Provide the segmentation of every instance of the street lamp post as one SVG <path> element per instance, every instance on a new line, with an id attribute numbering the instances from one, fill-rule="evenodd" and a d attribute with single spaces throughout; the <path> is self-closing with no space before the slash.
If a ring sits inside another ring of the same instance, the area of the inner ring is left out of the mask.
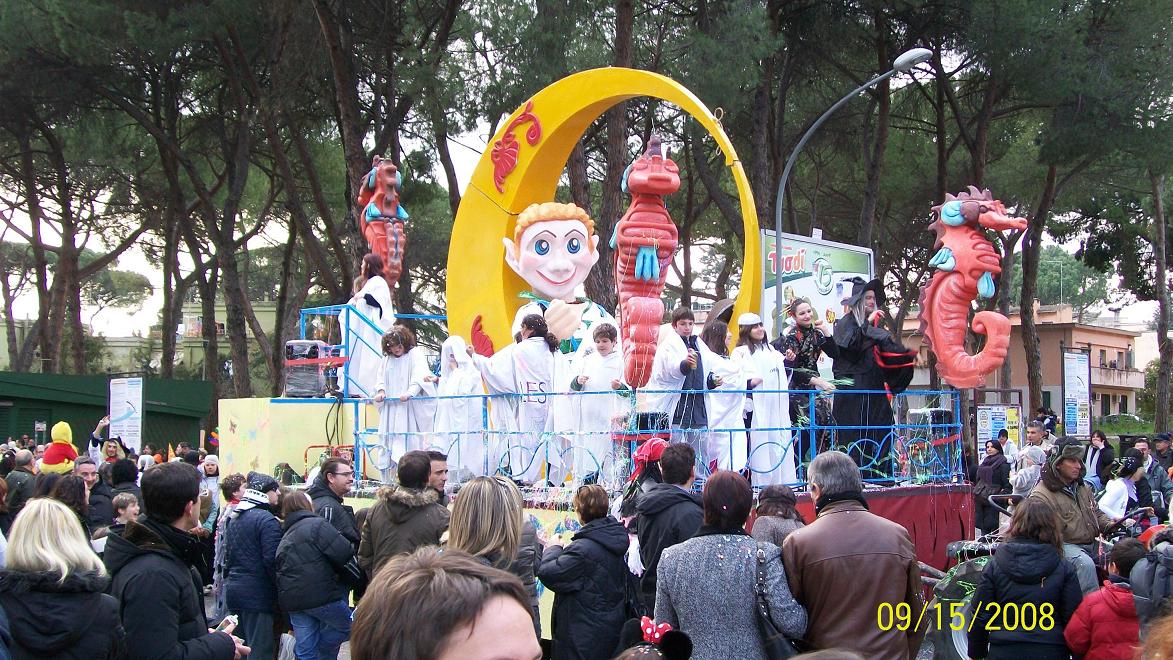
<path id="1" fill-rule="evenodd" d="M 894 60 L 892 68 L 888 71 L 863 84 L 843 97 L 822 114 L 802 136 L 787 160 L 778 187 L 775 209 L 775 258 L 774 262 L 775 280 L 775 331 L 780 333 L 782 325 L 783 289 L 778 281 L 778 249 L 780 237 L 782 233 L 783 207 L 786 186 L 791 172 L 798 156 L 809 139 L 831 115 L 853 98 L 862 92 L 899 73 L 907 72 L 917 65 L 930 59 L 933 54 L 931 50 L 924 48 L 913 48 L 903 53 Z"/>

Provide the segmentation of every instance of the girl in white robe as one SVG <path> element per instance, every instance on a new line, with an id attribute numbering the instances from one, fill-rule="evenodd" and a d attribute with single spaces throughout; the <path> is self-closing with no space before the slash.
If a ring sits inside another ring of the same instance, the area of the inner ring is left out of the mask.
<path id="1" fill-rule="evenodd" d="M 562 426 L 575 429 L 573 437 L 573 474 L 578 481 L 591 472 L 604 473 L 604 467 L 614 466 L 612 432 L 621 425 L 616 421 L 632 410 L 628 399 L 620 393 L 629 390 L 622 382 L 624 367 L 623 356 L 616 343 L 618 332 L 615 325 L 604 323 L 595 326 L 592 332 L 594 347 L 583 356 L 570 386 L 573 391 L 589 393 L 575 398 L 577 403 L 577 418 Z"/>
<path id="2" fill-rule="evenodd" d="M 748 445 L 745 431 L 743 413 L 745 402 L 744 391 L 747 381 L 740 361 L 727 356 L 732 337 L 725 322 L 714 320 L 706 324 L 701 336 L 710 353 L 706 355 L 707 387 L 706 402 L 709 430 L 708 441 L 702 463 L 710 473 L 716 470 L 741 470 L 746 467 Z"/>
<path id="3" fill-rule="evenodd" d="M 750 450 L 749 461 L 754 487 L 783 483 L 792 484 L 797 482 L 795 451 L 791 430 L 779 430 L 790 427 L 788 396 L 785 392 L 788 382 L 783 355 L 766 341 L 765 331 L 758 314 L 746 313 L 738 318 L 739 329 L 738 344 L 733 353 L 733 358 L 741 362 L 753 391 L 753 414 L 750 432 Z"/>
<path id="4" fill-rule="evenodd" d="M 428 443 L 427 435 L 431 433 L 433 416 L 429 411 L 435 404 L 435 400 L 416 400 L 423 397 L 435 397 L 434 377 L 429 369 L 424 351 L 415 346 L 415 338 L 409 329 L 395 325 L 382 339 L 381 344 L 384 354 L 379 373 L 380 378 L 374 387 L 375 393 L 374 400 L 379 406 L 378 438 L 386 453 L 385 458 L 377 466 L 383 473 L 383 481 L 389 481 L 390 472 L 402 455 L 408 451 L 426 447 Z"/>
<path id="5" fill-rule="evenodd" d="M 534 484 L 545 475 L 549 456 L 556 453 L 556 449 L 550 447 L 544 436 L 547 426 L 554 361 L 553 351 L 557 348 L 557 339 L 549 333 L 544 319 L 536 314 L 525 317 L 522 324 L 520 341 L 504 348 L 489 358 L 473 354 L 471 348 L 467 349 L 484 379 L 490 394 L 510 394 L 515 403 L 517 432 L 498 432 L 498 444 L 509 447 L 507 459 L 502 455 L 497 464 L 489 466 L 494 472 L 507 463 L 513 476 Z M 493 400 L 494 408 L 501 403 L 499 396 Z"/>
<path id="6" fill-rule="evenodd" d="M 367 320 L 345 310 L 339 313 L 343 341 L 348 359 L 346 370 L 348 379 L 347 396 L 357 398 L 372 398 L 375 394 L 375 386 L 380 378 L 379 372 L 382 359 L 381 338 L 392 327 L 396 319 L 390 289 L 381 275 L 384 264 L 378 255 L 368 254 L 362 260 L 362 276 L 365 280 L 361 287 L 347 303 Z"/>
<path id="7" fill-rule="evenodd" d="M 484 404 L 482 398 L 444 398 L 449 397 L 468 397 L 485 394 L 482 378 L 471 357 L 467 354 L 465 341 L 460 336 L 453 336 L 444 341 L 440 357 L 440 377 L 438 385 L 438 405 L 435 420 L 435 431 L 438 441 L 449 456 L 449 463 L 477 477 L 493 473 L 486 464 L 484 424 Z"/>

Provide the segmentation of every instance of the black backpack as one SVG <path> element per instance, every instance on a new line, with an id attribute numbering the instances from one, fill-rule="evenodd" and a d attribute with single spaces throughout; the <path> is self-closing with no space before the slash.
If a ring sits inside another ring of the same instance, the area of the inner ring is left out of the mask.
<path id="1" fill-rule="evenodd" d="M 1173 543 L 1160 543 L 1147 554 L 1132 570 L 1130 578 L 1137 615 L 1142 626 L 1173 611 Z"/>

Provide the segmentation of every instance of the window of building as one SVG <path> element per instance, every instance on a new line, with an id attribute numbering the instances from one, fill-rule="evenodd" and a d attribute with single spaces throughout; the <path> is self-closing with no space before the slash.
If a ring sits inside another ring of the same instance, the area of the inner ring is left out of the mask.
<path id="1" fill-rule="evenodd" d="M 1118 368 L 1122 369 L 1126 367 L 1125 358 L 1125 353 L 1122 351 L 1117 351 L 1117 356 L 1116 363 Z"/>
<path id="2" fill-rule="evenodd" d="M 1099 352 L 1099 366 L 1102 368 L 1107 367 L 1107 351 L 1102 348 Z"/>
<path id="3" fill-rule="evenodd" d="M 1052 398 L 1050 390 L 1044 390 L 1042 393 L 1042 404 L 1044 408 L 1051 409 L 1051 400 Z"/>
<path id="4" fill-rule="evenodd" d="M 1120 395 L 1119 406 L 1119 413 L 1129 413 L 1129 403 L 1127 395 Z"/>
<path id="5" fill-rule="evenodd" d="M 1112 400 L 1112 395 L 1102 394 L 1100 395 L 1101 407 L 1101 416 L 1106 416 L 1112 414 L 1111 406 Z"/>

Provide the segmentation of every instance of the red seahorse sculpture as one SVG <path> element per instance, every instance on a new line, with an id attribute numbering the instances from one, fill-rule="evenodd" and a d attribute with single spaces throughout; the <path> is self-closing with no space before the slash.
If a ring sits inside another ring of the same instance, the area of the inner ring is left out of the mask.
<path id="1" fill-rule="evenodd" d="M 998 231 L 1027 228 L 1027 219 L 1008 216 L 1003 203 L 992 198 L 989 190 L 980 191 L 971 185 L 968 191 L 957 195 L 947 194 L 944 203 L 932 208 L 936 218 L 929 228 L 936 230 L 935 254 L 928 264 L 936 269 L 930 281 L 922 288 L 919 300 L 921 328 L 926 343 L 937 356 L 939 373 L 945 381 L 957 388 L 969 388 L 983 385 L 988 374 L 999 368 L 1007 355 L 1012 324 L 1005 316 L 993 311 L 978 311 L 972 322 L 973 331 L 987 336 L 985 347 L 974 356 L 965 351 L 966 326 L 972 302 L 978 298 L 991 299 L 995 292 L 994 276 L 1001 273 L 1000 258 L 981 230 L 983 228 Z"/>
<path id="2" fill-rule="evenodd" d="M 635 388 L 645 386 L 650 378 L 664 307 L 661 297 L 668 272 L 668 264 L 677 245 L 678 231 L 664 204 L 663 197 L 678 190 L 680 185 L 679 168 L 673 161 L 662 155 L 659 136 L 652 135 L 644 155 L 635 160 L 624 175 L 627 191 L 633 196 L 630 206 L 616 227 L 610 246 L 615 249 L 615 276 L 620 302 L 619 317 L 627 383 Z"/>
<path id="3" fill-rule="evenodd" d="M 373 159 L 372 168 L 359 187 L 357 203 L 360 210 L 359 217 L 360 229 L 369 246 L 371 252 L 380 256 L 384 263 L 384 277 L 389 288 L 394 288 L 401 273 L 406 242 L 405 221 L 409 219 L 407 212 L 399 203 L 400 176 L 395 165 L 377 154 Z"/>

